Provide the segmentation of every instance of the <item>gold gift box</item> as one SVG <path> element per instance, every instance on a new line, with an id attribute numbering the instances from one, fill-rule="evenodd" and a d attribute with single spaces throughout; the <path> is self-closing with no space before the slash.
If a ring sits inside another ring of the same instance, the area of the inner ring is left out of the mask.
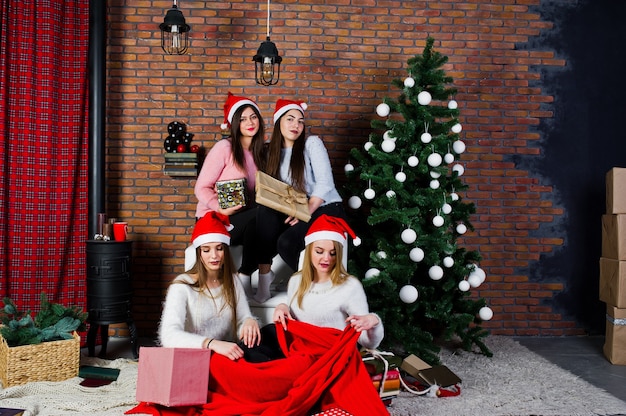
<path id="1" fill-rule="evenodd" d="M 311 217 L 308 206 L 308 199 L 306 194 L 297 191 L 291 186 L 270 176 L 258 170 L 256 176 L 256 201 L 257 203 L 273 209 L 287 215 L 303 221 L 308 222 Z"/>
<path id="2" fill-rule="evenodd" d="M 247 192 L 246 185 L 246 178 L 241 179 L 218 181 L 215 185 L 218 197 L 218 202 L 221 208 L 224 209 L 240 205 L 245 207 L 247 202 L 246 193 Z"/>

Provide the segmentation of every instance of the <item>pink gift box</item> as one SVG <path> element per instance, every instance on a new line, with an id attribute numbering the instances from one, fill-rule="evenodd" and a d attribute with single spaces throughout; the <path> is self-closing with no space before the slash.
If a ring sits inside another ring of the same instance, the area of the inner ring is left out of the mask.
<path id="1" fill-rule="evenodd" d="M 206 349 L 154 347 L 141 347 L 139 357 L 136 400 L 140 402 L 154 403 L 169 406 L 201 405 L 207 403 L 209 375 L 210 350 Z"/>

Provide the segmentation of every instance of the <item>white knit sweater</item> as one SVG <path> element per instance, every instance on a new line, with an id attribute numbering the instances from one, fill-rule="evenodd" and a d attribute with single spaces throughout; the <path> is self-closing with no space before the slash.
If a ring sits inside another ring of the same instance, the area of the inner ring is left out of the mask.
<path id="1" fill-rule="evenodd" d="M 185 283 L 174 283 L 169 286 L 164 305 L 159 330 L 159 342 L 164 347 L 202 348 L 203 341 L 208 338 L 236 342 L 239 337 L 233 333 L 231 323 L 233 311 L 229 308 L 222 309 L 224 301 L 222 294 L 222 286 L 214 289 L 209 293 L 207 288 L 201 293 Z M 237 299 L 236 306 L 238 323 L 237 328 L 238 334 L 245 319 L 253 317 L 246 299 L 244 290 L 238 279 L 234 277 Z M 192 283 L 193 279 L 187 274 L 180 274 L 175 280 Z"/>
<path id="2" fill-rule="evenodd" d="M 305 294 L 302 303 L 302 308 L 299 307 L 295 295 L 301 279 L 302 274 L 295 274 L 290 278 L 287 291 L 290 309 L 293 317 L 300 321 L 322 327 L 329 327 L 343 330 L 346 326 L 346 318 L 351 315 L 364 315 L 370 313 L 365 293 L 361 283 L 357 278 L 350 276 L 342 285 L 332 286 L 331 282 L 313 284 L 309 292 Z M 359 338 L 359 343 L 366 348 L 377 348 L 384 336 L 384 328 L 379 316 L 379 324 L 367 331 L 363 331 Z"/>

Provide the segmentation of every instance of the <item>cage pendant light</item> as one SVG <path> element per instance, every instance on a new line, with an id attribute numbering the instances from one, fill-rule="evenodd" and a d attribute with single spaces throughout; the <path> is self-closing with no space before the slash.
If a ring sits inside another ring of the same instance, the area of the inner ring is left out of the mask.
<path id="1" fill-rule="evenodd" d="M 255 78 L 257 84 L 267 86 L 274 85 L 278 83 L 280 75 L 280 65 L 283 59 L 278 54 L 277 46 L 270 40 L 270 0 L 267 1 L 267 34 L 266 41 L 262 42 L 253 58 L 255 65 Z"/>
<path id="2" fill-rule="evenodd" d="M 174 0 L 172 8 L 167 12 L 163 23 L 159 25 L 161 32 L 161 47 L 167 54 L 172 55 L 179 54 L 177 55 L 185 54 L 189 45 L 189 40 L 188 35 L 190 30 L 190 26 L 186 24 L 186 22 L 182 12 L 178 9 L 176 0 Z"/>

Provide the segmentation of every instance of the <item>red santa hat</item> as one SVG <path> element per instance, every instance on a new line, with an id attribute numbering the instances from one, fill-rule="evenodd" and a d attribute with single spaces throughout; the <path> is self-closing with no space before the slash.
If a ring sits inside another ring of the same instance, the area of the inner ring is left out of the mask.
<path id="1" fill-rule="evenodd" d="M 282 99 L 278 99 L 276 103 L 275 110 L 273 118 L 275 124 L 280 118 L 280 117 L 290 110 L 295 109 L 299 110 L 303 115 L 308 106 L 305 102 L 289 100 Z"/>
<path id="2" fill-rule="evenodd" d="M 191 245 L 185 251 L 185 270 L 190 270 L 195 264 L 197 260 L 196 255 L 196 249 L 206 243 L 221 243 L 229 245 L 231 237 L 229 232 L 233 227 L 230 223 L 229 217 L 218 212 L 214 211 L 209 211 L 205 216 L 198 220 L 194 228 L 191 239 Z"/>
<path id="3" fill-rule="evenodd" d="M 305 237 L 305 246 L 319 240 L 330 240 L 340 242 L 344 248 L 347 247 L 347 236 L 349 235 L 353 240 L 353 244 L 356 246 L 360 245 L 360 240 L 344 219 L 324 214 L 317 218 L 311 225 Z"/>
<path id="4" fill-rule="evenodd" d="M 221 130 L 227 130 L 230 126 L 232 122 L 233 117 L 236 111 L 240 108 L 245 105 L 250 105 L 255 107 L 260 114 L 260 110 L 258 106 L 255 102 L 248 98 L 234 95 L 230 92 L 228 92 L 227 100 L 224 105 L 224 122 L 221 126 Z"/>

